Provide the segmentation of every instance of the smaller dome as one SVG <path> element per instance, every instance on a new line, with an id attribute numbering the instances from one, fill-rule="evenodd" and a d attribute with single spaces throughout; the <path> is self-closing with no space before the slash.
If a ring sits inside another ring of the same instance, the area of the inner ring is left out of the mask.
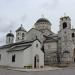
<path id="1" fill-rule="evenodd" d="M 25 31 L 26 33 L 26 30 L 22 27 L 22 23 L 20 28 L 19 26 L 19 28 L 16 30 L 16 32 L 21 31 Z"/>
<path id="2" fill-rule="evenodd" d="M 14 34 L 10 32 L 11 33 L 9 33 L 5 36 L 10 37 L 14 37 Z"/>
<path id="3" fill-rule="evenodd" d="M 49 23 L 51 25 L 50 21 L 45 18 L 40 18 L 39 21 L 38 19 L 36 23 L 43 22 Z"/>

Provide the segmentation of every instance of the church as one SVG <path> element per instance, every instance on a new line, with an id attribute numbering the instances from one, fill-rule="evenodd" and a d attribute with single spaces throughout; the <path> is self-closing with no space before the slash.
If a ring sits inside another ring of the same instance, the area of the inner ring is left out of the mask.
<path id="1" fill-rule="evenodd" d="M 34 28 L 32 28 L 28 31 L 26 31 L 22 25 L 16 30 L 16 37 L 13 36 L 15 35 L 11 32 L 7 33 L 6 38 L 6 45 L 0 46 L 0 65 L 8 66 L 13 67 L 22 67 L 20 68 L 26 67 L 39 68 L 43 68 L 45 66 L 49 66 L 55 64 L 67 64 L 65 65 L 75 63 L 75 29 L 73 28 L 71 28 L 71 18 L 68 16 L 64 16 L 60 18 L 59 23 L 60 21 L 59 30 L 57 34 L 53 33 L 51 29 L 52 24 L 51 23 L 49 20 L 45 18 L 41 18 L 36 21 L 34 25 Z M 14 43 L 14 39 L 16 39 L 15 41 Z"/>

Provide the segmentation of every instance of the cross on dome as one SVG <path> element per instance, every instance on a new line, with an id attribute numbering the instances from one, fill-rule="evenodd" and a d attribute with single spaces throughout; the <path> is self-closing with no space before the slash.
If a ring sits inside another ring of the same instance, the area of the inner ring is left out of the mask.
<path id="1" fill-rule="evenodd" d="M 41 17 L 44 18 L 45 17 L 42 13 Z"/>
<path id="2" fill-rule="evenodd" d="M 10 32 L 11 33 L 12 33 L 11 29 Z"/>
<path id="3" fill-rule="evenodd" d="M 66 16 L 66 13 L 64 13 L 64 16 Z"/>
<path id="4" fill-rule="evenodd" d="M 22 28 L 22 23 L 21 26 Z"/>

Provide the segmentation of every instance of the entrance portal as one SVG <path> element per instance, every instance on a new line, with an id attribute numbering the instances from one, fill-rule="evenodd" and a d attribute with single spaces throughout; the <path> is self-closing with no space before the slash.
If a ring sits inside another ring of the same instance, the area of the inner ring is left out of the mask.
<path id="1" fill-rule="evenodd" d="M 37 54 L 34 58 L 34 68 L 39 68 L 39 56 Z"/>

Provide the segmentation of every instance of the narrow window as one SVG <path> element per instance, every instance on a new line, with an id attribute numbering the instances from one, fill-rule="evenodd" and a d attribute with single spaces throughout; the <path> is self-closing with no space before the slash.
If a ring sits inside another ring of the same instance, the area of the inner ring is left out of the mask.
<path id="1" fill-rule="evenodd" d="M 18 39 L 19 41 L 19 36 Z"/>
<path id="2" fill-rule="evenodd" d="M 0 61 L 1 59 L 1 53 L 0 55 Z"/>
<path id="3" fill-rule="evenodd" d="M 15 62 L 15 55 L 12 55 L 12 62 Z"/>
<path id="4" fill-rule="evenodd" d="M 22 33 L 22 37 L 24 37 L 24 33 Z"/>
<path id="5" fill-rule="evenodd" d="M 22 41 L 24 38 L 25 37 L 22 37 Z"/>
<path id="6" fill-rule="evenodd" d="M 72 37 L 74 37 L 74 33 L 72 33 Z"/>
<path id="7" fill-rule="evenodd" d="M 38 44 L 36 44 L 36 47 L 38 47 Z"/>
<path id="8" fill-rule="evenodd" d="M 16 34 L 19 35 L 19 33 Z"/>
<path id="9" fill-rule="evenodd" d="M 10 43 L 10 39 L 9 37 L 9 41 Z"/>
<path id="10" fill-rule="evenodd" d="M 63 24 L 63 29 L 67 27 L 67 23 L 65 21 Z"/>

